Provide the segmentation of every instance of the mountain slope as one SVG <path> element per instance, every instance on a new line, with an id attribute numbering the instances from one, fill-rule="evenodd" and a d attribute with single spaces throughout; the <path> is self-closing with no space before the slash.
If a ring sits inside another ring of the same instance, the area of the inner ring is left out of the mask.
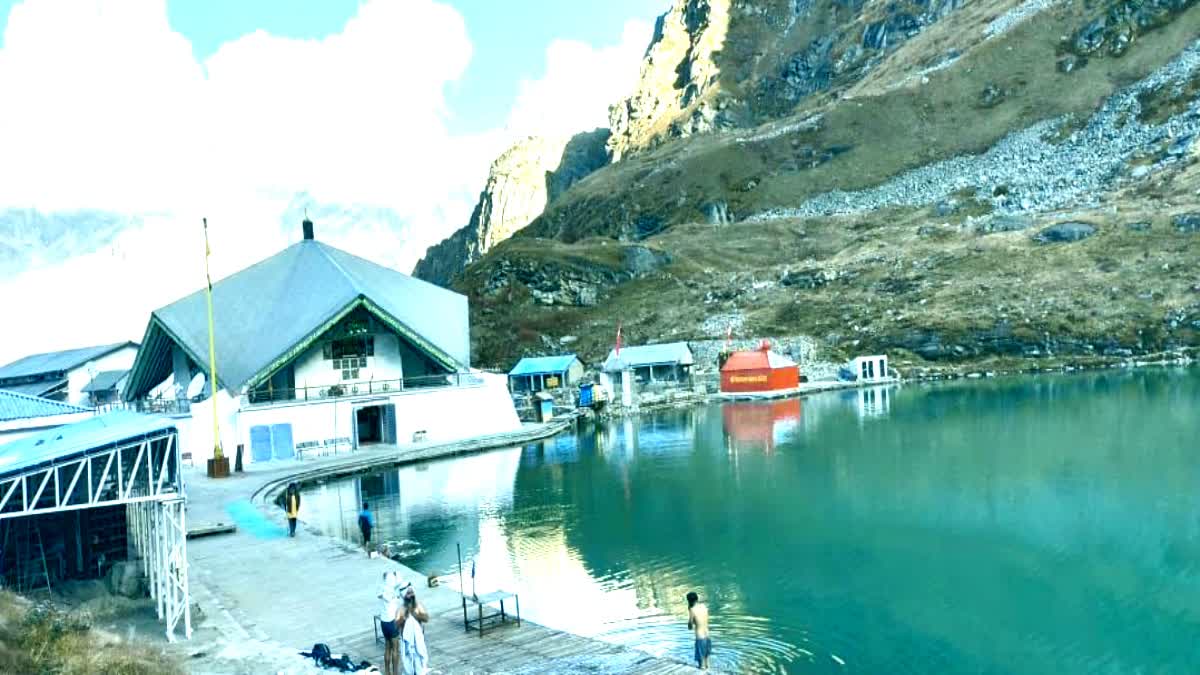
<path id="1" fill-rule="evenodd" d="M 602 129 L 575 135 L 569 139 L 529 137 L 515 143 L 491 164 L 488 178 L 468 224 L 428 250 L 414 268 L 414 276 L 446 287 L 469 264 L 528 224 L 541 213 L 547 204 L 566 191 L 571 185 L 607 163 L 608 159 L 604 148 L 609 132 Z"/>
<path id="2" fill-rule="evenodd" d="M 867 350 L 887 350 L 914 364 L 1003 359 L 1125 357 L 1200 344 L 1200 233 L 1195 137 L 1200 130 L 1200 8 L 1188 0 L 1160 0 L 1093 3 L 1042 0 L 906 6 L 902 3 L 678 1 L 661 24 L 635 94 L 615 106 L 610 152 L 619 160 L 574 185 L 519 234 L 467 268 L 457 285 L 474 299 L 477 361 L 501 365 L 519 354 L 552 349 L 558 337 L 574 334 L 585 357 L 605 351 L 618 318 L 630 340 L 720 338 L 729 324 L 745 335 L 815 336 L 831 358 Z M 635 245 L 662 263 L 635 275 L 621 252 Z M 559 292 L 556 275 L 570 280 L 572 292 Z"/>

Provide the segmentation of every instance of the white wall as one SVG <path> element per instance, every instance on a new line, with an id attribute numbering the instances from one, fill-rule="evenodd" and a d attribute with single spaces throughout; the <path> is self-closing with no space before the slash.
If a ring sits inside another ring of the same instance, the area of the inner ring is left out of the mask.
<path id="1" fill-rule="evenodd" d="M 192 453 L 191 462 L 198 466 L 204 466 L 207 460 L 214 455 L 213 416 L 212 397 L 203 401 L 190 404 L 191 417 L 175 420 L 179 434 L 178 440 L 182 454 Z M 222 388 L 217 395 L 218 422 L 223 454 L 230 458 L 232 468 L 237 446 L 240 441 L 237 411 L 241 403 Z"/>
<path id="2" fill-rule="evenodd" d="M 250 429 L 254 426 L 287 423 L 292 425 L 293 442 L 297 444 L 345 437 L 354 438 L 355 409 L 369 405 L 395 404 L 397 440 L 399 445 L 411 445 L 415 431 L 426 431 L 424 443 L 446 442 L 520 430 L 521 425 L 508 392 L 505 375 L 477 374 L 483 381 L 483 385 L 410 390 L 389 395 L 361 396 L 259 406 L 243 409 L 238 414 L 236 442 L 245 445 L 244 462 L 250 462 Z M 193 415 L 197 414 L 197 404 L 193 404 Z M 206 435 L 211 440 L 211 427 Z"/>
<path id="3" fill-rule="evenodd" d="M 137 348 L 130 344 L 107 355 L 68 372 L 68 395 L 67 402 L 76 405 L 89 406 L 88 397 L 82 390 L 91 380 L 93 375 L 105 371 L 131 369 L 137 354 Z"/>
<path id="4" fill-rule="evenodd" d="M 402 378 L 402 369 L 398 338 L 391 334 L 375 334 L 374 339 L 374 356 L 367 357 L 367 367 L 360 369 L 358 381 L 379 380 L 394 380 Z M 326 387 L 342 383 L 341 370 L 333 370 L 331 361 L 323 359 L 323 346 L 319 343 L 296 359 L 294 363 L 295 383 L 296 388 L 309 387 Z M 310 399 L 316 392 L 310 392 Z"/>

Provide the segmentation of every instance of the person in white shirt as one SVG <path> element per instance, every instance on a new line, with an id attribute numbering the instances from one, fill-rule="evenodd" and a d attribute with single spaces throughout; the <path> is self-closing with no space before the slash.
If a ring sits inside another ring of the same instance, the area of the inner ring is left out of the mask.
<path id="1" fill-rule="evenodd" d="M 404 610 L 398 575 L 394 572 L 384 572 L 383 577 L 383 586 L 379 595 L 381 602 L 380 620 L 382 633 L 385 640 L 384 664 L 383 675 L 399 675 L 400 655 L 399 645 L 400 631 L 400 622 L 403 618 Z"/>

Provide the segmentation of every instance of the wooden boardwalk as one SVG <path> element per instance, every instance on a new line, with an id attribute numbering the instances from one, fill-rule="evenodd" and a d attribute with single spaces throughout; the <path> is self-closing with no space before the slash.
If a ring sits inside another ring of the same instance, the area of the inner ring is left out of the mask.
<path id="1" fill-rule="evenodd" d="M 380 610 L 377 596 L 384 571 L 397 570 L 416 587 L 420 599 L 432 615 L 425 632 L 434 673 L 634 673 L 659 674 L 697 672 L 695 668 L 625 647 L 549 629 L 525 619 L 519 627 L 512 623 L 486 631 L 483 637 L 462 627 L 461 596 L 450 587 L 425 588 L 425 576 L 385 558 L 368 558 L 360 548 L 306 528 L 302 509 L 300 530 L 295 538 L 287 538 L 280 509 L 250 503 L 250 495 L 268 496 L 270 487 L 301 471 L 312 475 L 325 466 L 338 473 L 369 458 L 361 455 L 353 461 L 342 458 L 273 467 L 255 467 L 244 475 L 213 482 L 198 472 L 187 474 L 190 524 L 237 521 L 235 532 L 192 539 L 188 545 L 194 596 L 211 626 L 218 626 L 223 644 L 205 648 L 211 659 L 191 662 L 194 670 L 207 673 L 246 672 L 312 673 L 297 653 L 323 641 L 336 653 L 382 666 L 383 645 L 375 640 L 372 616 Z M 252 669 L 234 668 L 214 655 L 238 643 L 270 646 L 276 660 Z"/>

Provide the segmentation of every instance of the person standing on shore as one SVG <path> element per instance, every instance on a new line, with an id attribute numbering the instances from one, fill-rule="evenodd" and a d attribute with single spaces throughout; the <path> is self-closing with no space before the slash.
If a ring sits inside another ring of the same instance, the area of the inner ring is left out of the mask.
<path id="1" fill-rule="evenodd" d="M 405 593 L 403 611 L 404 617 L 401 639 L 401 660 L 405 675 L 426 675 L 430 669 L 428 663 L 429 657 L 424 637 L 423 626 L 429 619 L 428 613 L 422 605 L 417 602 L 414 590 L 410 586 Z"/>
<path id="2" fill-rule="evenodd" d="M 370 511 L 368 502 L 364 501 L 358 517 L 358 523 L 362 536 L 364 548 L 370 557 L 371 552 L 371 536 L 375 521 L 372 512 Z"/>
<path id="3" fill-rule="evenodd" d="M 294 537 L 296 528 L 301 499 L 297 484 L 293 482 L 288 485 L 285 492 L 284 499 L 284 507 L 286 512 L 288 523 L 288 537 Z"/>
<path id="4" fill-rule="evenodd" d="M 397 589 L 398 580 L 394 572 L 383 572 L 383 586 L 379 597 L 382 602 L 380 617 L 381 630 L 385 643 L 383 675 L 399 675 L 399 666 L 400 660 L 399 643 L 400 631 L 399 624 L 403 614 L 402 602 Z"/>
<path id="5" fill-rule="evenodd" d="M 709 612 L 705 603 L 699 602 L 698 594 L 693 591 L 686 594 L 689 612 L 688 628 L 694 630 L 695 641 L 694 652 L 698 665 L 701 669 L 708 670 L 712 646 L 709 630 Z"/>

